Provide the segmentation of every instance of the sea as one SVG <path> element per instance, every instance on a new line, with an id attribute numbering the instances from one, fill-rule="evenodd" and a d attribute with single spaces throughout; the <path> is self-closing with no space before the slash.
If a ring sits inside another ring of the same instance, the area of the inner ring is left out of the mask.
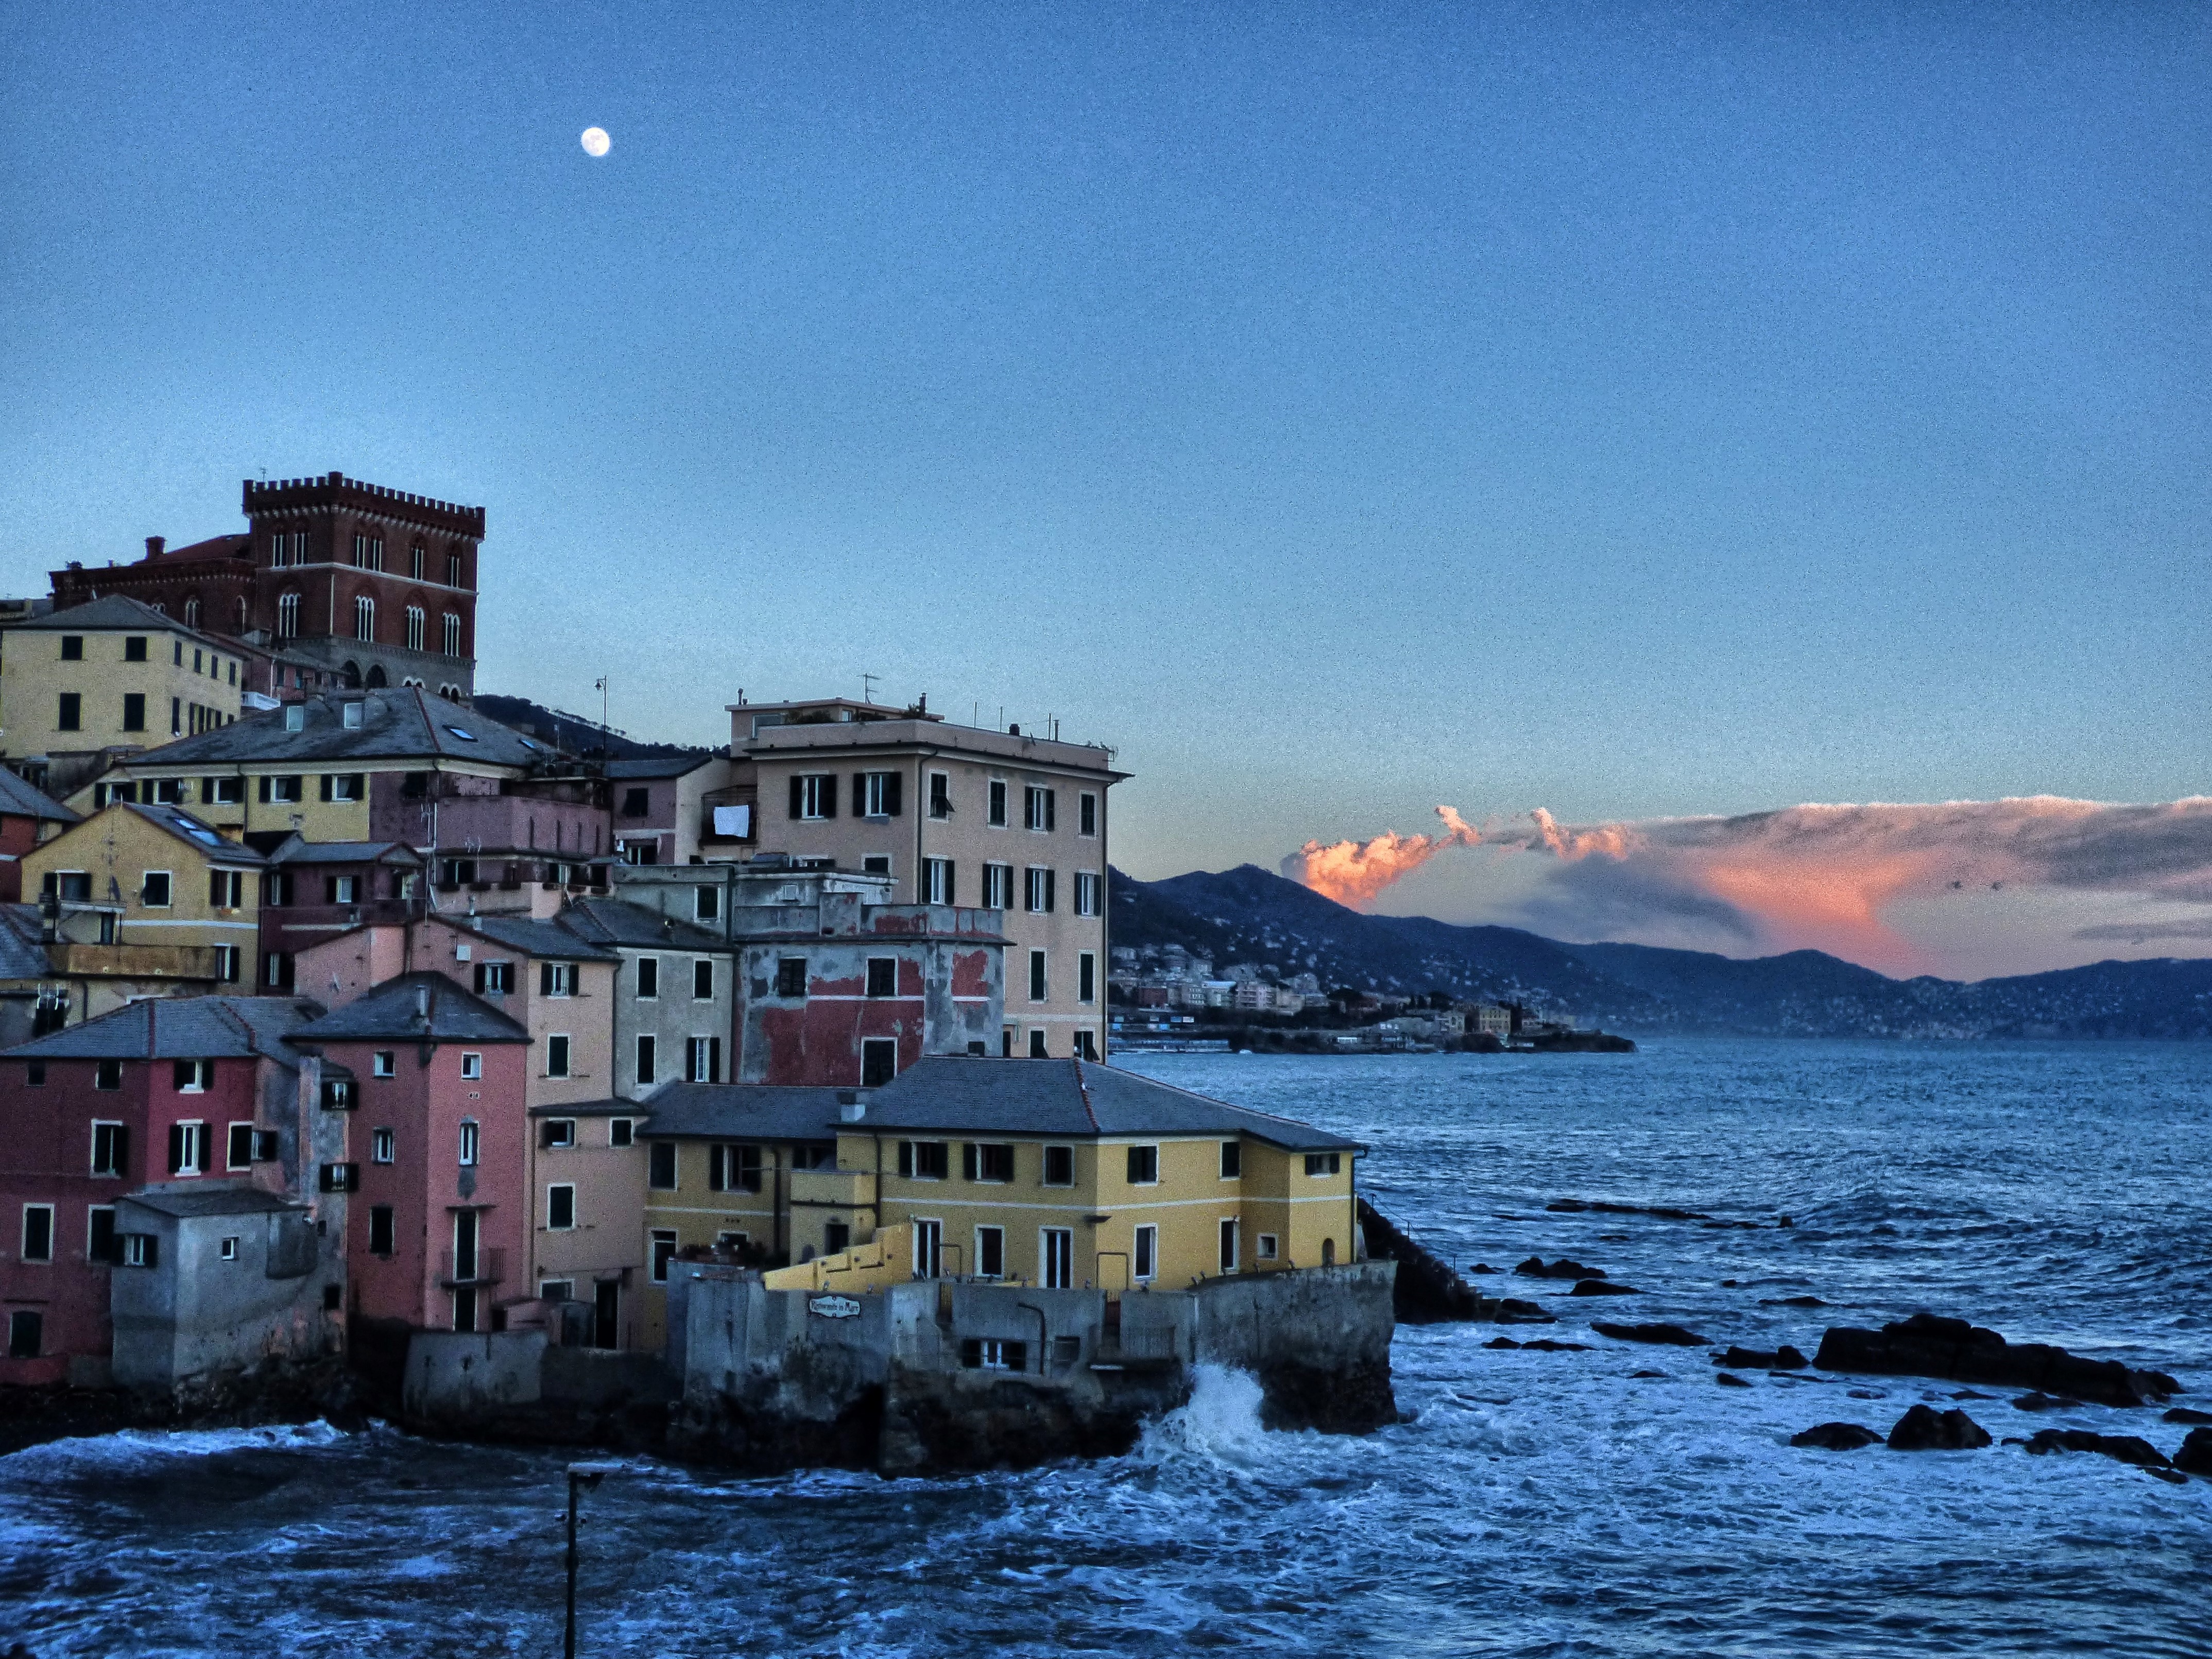
<path id="1" fill-rule="evenodd" d="M 1361 1438 L 1263 1430 L 1250 1378 L 1215 1370 L 1126 1457 L 958 1479 L 889 1480 L 850 1472 L 740 1480 L 632 1457 L 583 1498 L 578 1652 L 587 1656 L 1382 1655 L 2212 1655 L 2212 1480 L 2173 1486 L 2097 1455 L 2029 1456 L 2016 1440 L 2054 1425 L 2140 1435 L 2171 1455 L 2186 1431 L 2151 1410 L 2020 1411 L 2004 1389 L 1960 1401 L 1954 1384 L 1756 1370 L 1723 1386 L 1705 1351 L 1624 1345 L 1589 1332 L 1592 1319 L 1677 1322 L 1723 1343 L 1814 1349 L 1826 1323 L 1875 1324 L 1925 1309 L 2179 1376 L 2188 1403 L 2212 1406 L 2212 1046 L 1653 1041 L 1632 1055 L 1132 1056 L 1132 1066 L 1189 1089 L 1327 1125 L 1366 1144 L 1361 1182 L 1381 1209 L 1485 1286 L 1540 1300 L 1559 1323 L 1507 1332 L 1587 1344 L 1580 1352 L 1490 1349 L 1497 1326 L 1401 1328 L 1392 1357 L 1403 1423 Z M 544 1656 L 561 1652 L 565 1457 L 559 1452 L 434 1444 L 380 1425 L 351 1434 L 314 1425 L 257 1431 L 123 1434 L 43 1445 L 0 1460 L 0 1638 L 39 1656 Z M 1790 1448 L 1794 1432 L 1836 1419 L 1883 1431 L 1918 1401 L 1964 1408 L 2001 1443 L 1978 1452 L 1838 1454 Z M 1638 1289 L 1635 1297 L 1575 1298 L 1510 1268 L 1566 1255 Z M 1681 1209 L 1757 1228 L 1545 1206 L 1562 1198 Z"/>

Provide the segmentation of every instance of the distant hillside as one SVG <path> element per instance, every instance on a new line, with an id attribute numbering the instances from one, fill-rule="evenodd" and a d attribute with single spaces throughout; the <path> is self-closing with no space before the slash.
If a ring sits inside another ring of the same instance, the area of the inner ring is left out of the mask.
<path id="1" fill-rule="evenodd" d="M 503 724 L 578 757 L 599 757 L 603 750 L 611 759 L 651 758 L 706 752 L 695 746 L 638 741 L 586 718 L 550 708 L 520 696 L 480 692 L 472 698 L 472 705 Z"/>
<path id="2" fill-rule="evenodd" d="M 1928 977 L 1900 981 L 1812 950 L 1751 960 L 1626 944 L 1569 945 L 1512 927 L 1454 926 L 1431 919 L 1363 915 L 1255 865 L 1217 873 L 1195 872 L 1146 884 L 1114 871 L 1109 877 L 1114 945 L 1178 944 L 1224 966 L 1238 961 L 1273 964 L 1285 975 L 1310 970 L 1323 983 L 1412 994 L 1439 989 L 1463 996 L 1526 1001 L 1626 1033 L 1799 1036 L 2111 1037 L 2212 1038 L 2212 960 L 2109 962 L 2075 969 L 1967 984 Z"/>

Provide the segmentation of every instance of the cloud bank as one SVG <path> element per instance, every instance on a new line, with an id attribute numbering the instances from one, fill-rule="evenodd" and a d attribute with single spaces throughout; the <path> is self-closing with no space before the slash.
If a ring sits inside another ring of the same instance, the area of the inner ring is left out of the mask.
<path id="1" fill-rule="evenodd" d="M 2044 796 L 1990 801 L 1912 805 L 1808 805 L 1745 816 L 1564 827 L 1544 810 L 1471 824 L 1453 807 L 1439 806 L 1440 833 L 1307 845 L 1283 862 L 1284 874 L 1355 908 L 1370 906 L 1389 885 L 1454 846 L 1535 853 L 1558 865 L 1517 918 L 1533 927 L 1572 938 L 1620 937 L 1651 930 L 1704 932 L 1723 949 L 1783 950 L 1811 946 L 1892 971 L 1912 971 L 1917 953 L 1884 920 L 1898 902 L 1970 890 L 2026 887 L 2212 906 L 2212 798 L 2195 797 L 2161 805 L 2113 805 Z M 2190 920 L 2081 928 L 2081 939 L 2212 938 L 2212 915 L 2201 923 Z"/>

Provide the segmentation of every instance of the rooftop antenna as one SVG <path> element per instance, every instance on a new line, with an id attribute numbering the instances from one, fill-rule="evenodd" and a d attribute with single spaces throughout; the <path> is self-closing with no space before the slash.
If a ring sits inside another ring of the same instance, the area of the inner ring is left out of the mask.
<path id="1" fill-rule="evenodd" d="M 601 750 L 603 761 L 606 758 L 610 750 L 608 715 L 609 703 L 609 680 L 607 676 L 601 676 L 595 682 L 595 689 L 601 690 L 603 708 L 601 732 Z"/>
<path id="2" fill-rule="evenodd" d="M 872 703 L 873 699 L 872 684 L 880 677 L 865 672 L 862 676 L 864 687 L 863 702 Z"/>

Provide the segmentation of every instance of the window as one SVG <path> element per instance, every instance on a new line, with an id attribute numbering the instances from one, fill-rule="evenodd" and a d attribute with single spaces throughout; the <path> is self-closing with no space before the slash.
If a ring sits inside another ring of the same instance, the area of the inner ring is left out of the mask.
<path id="1" fill-rule="evenodd" d="M 173 697 L 171 701 L 170 715 L 171 735 L 177 736 L 184 734 L 183 716 L 182 713 L 183 704 L 181 698 Z M 195 705 L 195 720 L 197 720 L 197 705 Z"/>
<path id="2" fill-rule="evenodd" d="M 568 1231 L 575 1228 L 575 1188 L 570 1184 L 551 1184 L 547 1188 L 547 1228 L 553 1231 Z"/>
<path id="3" fill-rule="evenodd" d="M 447 560 L 447 575 L 446 585 L 453 587 L 464 586 L 463 576 L 464 573 L 463 557 L 460 551 L 455 550 L 448 553 Z"/>
<path id="4" fill-rule="evenodd" d="M 650 1274 L 653 1283 L 666 1284 L 669 1275 L 669 1267 L 677 1249 L 678 1236 L 674 1231 L 656 1229 L 649 1232 L 650 1255 Z"/>
<path id="5" fill-rule="evenodd" d="M 720 1081 L 720 1038 L 712 1036 L 695 1036 L 690 1039 L 687 1048 L 687 1066 L 685 1080 L 689 1082 L 717 1083 Z"/>
<path id="6" fill-rule="evenodd" d="M 33 1310 L 17 1310 L 10 1312 L 9 1326 L 8 1357 L 12 1359 L 30 1359 L 41 1357 L 43 1316 L 40 1311 Z"/>
<path id="7" fill-rule="evenodd" d="M 1008 824 L 1007 808 L 1008 786 L 1004 780 L 992 779 L 987 784 L 987 823 L 992 827 L 1005 827 Z"/>
<path id="8" fill-rule="evenodd" d="M 885 854 L 868 854 L 862 858 L 862 873 L 885 875 L 893 874 L 891 856 Z"/>
<path id="9" fill-rule="evenodd" d="M 370 1254 L 387 1258 L 395 1253 L 394 1208 L 388 1205 L 377 1205 L 370 1209 L 368 1249 Z"/>
<path id="10" fill-rule="evenodd" d="M 419 652 L 424 649 L 426 617 L 423 610 L 420 606 L 410 605 L 404 610 L 404 637 L 407 648 Z"/>
<path id="11" fill-rule="evenodd" d="M 976 1276 L 988 1279 L 1002 1278 L 1005 1273 L 1004 1231 L 1000 1226 L 977 1226 L 975 1238 Z"/>
<path id="12" fill-rule="evenodd" d="M 379 570 L 383 569 L 383 545 L 381 538 L 357 532 L 353 538 L 352 562 L 357 568 Z"/>
<path id="13" fill-rule="evenodd" d="M 555 998 L 568 998 L 576 994 L 578 971 L 576 963 L 563 962 L 546 962 L 540 964 L 540 994 Z"/>
<path id="14" fill-rule="evenodd" d="M 214 870 L 210 872 L 210 904 L 217 908 L 240 908 L 244 902 L 244 872 L 234 870 Z"/>
<path id="15" fill-rule="evenodd" d="M 121 1121 L 96 1121 L 92 1124 L 91 1176 L 123 1177 L 127 1172 L 129 1134 L 128 1127 Z"/>
<path id="16" fill-rule="evenodd" d="M 807 991 L 806 958 L 786 957 L 779 959 L 776 975 L 775 995 L 784 998 L 803 998 Z"/>
<path id="17" fill-rule="evenodd" d="M 1218 1262 L 1220 1271 L 1224 1273 L 1236 1272 L 1238 1263 L 1238 1223 L 1234 1218 L 1223 1218 L 1218 1224 Z"/>
<path id="18" fill-rule="evenodd" d="M 334 904 L 350 905 L 357 902 L 359 879 L 355 875 L 326 877 L 326 902 Z"/>
<path id="19" fill-rule="evenodd" d="M 141 693 L 126 693 L 123 699 L 123 715 L 122 728 L 125 732 L 137 732 L 145 731 L 145 696 Z"/>
<path id="20" fill-rule="evenodd" d="M 475 988 L 479 994 L 507 994 L 513 992 L 514 986 L 514 963 L 507 961 L 488 961 L 476 964 L 474 969 Z"/>
<path id="21" fill-rule="evenodd" d="M 956 903 L 953 860 L 948 859 L 929 858 L 923 860 L 923 902 L 937 905 L 951 905 Z"/>
<path id="22" fill-rule="evenodd" d="M 450 658 L 462 657 L 461 619 L 456 613 L 447 612 L 443 614 L 443 654 Z"/>
<path id="23" fill-rule="evenodd" d="M 571 1039 L 568 1034 L 554 1034 L 548 1036 L 546 1043 L 546 1075 L 550 1078 L 568 1078 L 570 1074 L 570 1058 Z"/>
<path id="24" fill-rule="evenodd" d="M 301 597 L 298 592 L 287 592 L 280 596 L 277 605 L 277 634 L 280 638 L 293 638 L 298 636 Z"/>
<path id="25" fill-rule="evenodd" d="M 1158 1179 L 1158 1147 L 1155 1146 L 1136 1146 L 1127 1148 L 1127 1181 L 1131 1185 L 1157 1185 Z"/>
<path id="26" fill-rule="evenodd" d="M 241 977 L 242 952 L 240 946 L 222 945 L 215 946 L 219 980 L 227 983 L 238 983 Z"/>
<path id="27" fill-rule="evenodd" d="M 96 1206 L 88 1209 L 88 1257 L 92 1262 L 112 1265 L 116 1262 L 119 1253 L 115 1224 L 116 1212 L 112 1206 Z"/>
<path id="28" fill-rule="evenodd" d="M 896 957 L 869 957 L 866 963 L 866 996 L 872 998 L 889 998 L 896 995 L 897 963 Z"/>
<path id="29" fill-rule="evenodd" d="M 66 662 L 82 662 L 84 659 L 84 635 L 81 634 L 64 634 L 62 637 L 62 661 Z"/>
<path id="30" fill-rule="evenodd" d="M 549 1118 L 544 1121 L 541 1144 L 547 1148 L 568 1148 L 576 1145 L 576 1122 L 574 1119 Z"/>
<path id="31" fill-rule="evenodd" d="M 323 1109 L 327 1112 L 350 1112 L 355 1106 L 353 1081 L 352 1078 L 332 1075 L 323 1079 Z"/>
<path id="32" fill-rule="evenodd" d="M 204 1122 L 194 1121 L 172 1124 L 168 1133 L 168 1170 L 173 1175 L 197 1175 L 204 1172 L 207 1161 L 206 1126 Z"/>
<path id="33" fill-rule="evenodd" d="M 649 1144 L 648 1164 L 648 1186 L 656 1190 L 675 1190 L 678 1184 L 678 1162 L 677 1144 L 672 1141 L 656 1140 Z"/>
<path id="34" fill-rule="evenodd" d="M 633 1145 L 635 1123 L 633 1119 L 619 1117 L 609 1119 L 609 1144 L 611 1147 L 625 1148 Z"/>
<path id="35" fill-rule="evenodd" d="M 140 902 L 145 908 L 169 908 L 172 902 L 172 874 L 166 871 L 149 871 L 143 874 Z"/>
<path id="36" fill-rule="evenodd" d="M 355 603 L 356 638 L 361 641 L 374 642 L 376 637 L 375 628 L 375 600 L 364 595 L 356 597 Z"/>
<path id="37" fill-rule="evenodd" d="M 1224 1181 L 1241 1178 L 1241 1141 L 1232 1139 L 1221 1142 L 1219 1146 L 1219 1177 Z"/>
<path id="38" fill-rule="evenodd" d="M 720 889 L 713 886 L 699 886 L 694 890 L 695 919 L 702 921 L 718 920 L 720 913 Z"/>
<path id="39" fill-rule="evenodd" d="M 639 1033 L 635 1040 L 635 1084 L 643 1086 L 653 1083 L 657 1077 L 657 1038 L 653 1033 Z"/>
<path id="40" fill-rule="evenodd" d="M 396 1074 L 396 1051 L 374 1051 L 372 1055 L 371 1065 L 372 1077 L 379 1079 L 392 1079 Z"/>
<path id="41" fill-rule="evenodd" d="M 1099 914 L 1099 878 L 1096 872 L 1079 872 L 1074 877 L 1074 912 L 1078 916 L 1094 917 Z"/>
<path id="42" fill-rule="evenodd" d="M 953 811 L 951 800 L 949 775 L 942 772 L 932 772 L 928 777 L 928 816 L 933 819 L 945 819 L 952 816 Z"/>
<path id="43" fill-rule="evenodd" d="M 396 1155 L 396 1132 L 392 1127 L 377 1127 L 371 1132 L 371 1163 L 378 1164 L 390 1164 L 394 1163 Z"/>
<path id="44" fill-rule="evenodd" d="M 897 1045 L 895 1038 L 864 1039 L 862 1045 L 862 1086 L 874 1088 L 891 1081 L 897 1071 Z"/>
<path id="45" fill-rule="evenodd" d="M 1056 827 L 1055 792 L 1048 788 L 1027 786 L 1024 790 L 1024 820 L 1026 828 L 1034 831 L 1051 831 Z"/>
<path id="46" fill-rule="evenodd" d="M 461 1166 L 471 1167 L 477 1165 L 480 1152 L 480 1126 L 474 1119 L 465 1119 L 459 1127 L 458 1164 Z"/>
<path id="47" fill-rule="evenodd" d="M 1049 1289 L 1073 1289 L 1073 1231 L 1061 1228 L 1046 1228 L 1040 1231 L 1040 1253 L 1043 1287 Z"/>
<path id="48" fill-rule="evenodd" d="M 1094 952 L 1085 951 L 1079 954 L 1078 966 L 1079 969 L 1077 998 L 1079 1003 L 1089 1004 L 1096 1001 L 1096 957 Z"/>
<path id="49" fill-rule="evenodd" d="M 657 1000 L 659 960 L 653 957 L 640 957 L 636 963 L 636 999 L 642 1000 Z"/>
<path id="50" fill-rule="evenodd" d="M 1139 1281 L 1148 1281 L 1158 1276 L 1158 1226 L 1146 1224 L 1134 1228 L 1133 1277 Z"/>
<path id="51" fill-rule="evenodd" d="M 1007 1143 L 963 1143 L 963 1178 L 971 1182 L 1001 1183 L 1012 1182 L 1014 1176 L 1014 1147 Z"/>
<path id="52" fill-rule="evenodd" d="M 757 1146 L 725 1146 L 718 1144 L 709 1146 L 708 1187 L 711 1191 L 757 1194 L 763 1190 L 763 1161 L 761 1149 Z"/>
<path id="53" fill-rule="evenodd" d="M 111 1091 L 121 1089 L 122 1068 L 119 1059 L 101 1059 L 95 1062 L 94 1085 L 97 1090 Z"/>
<path id="54" fill-rule="evenodd" d="M 180 805 L 186 802 L 186 786 L 185 779 L 170 778 L 149 781 L 147 799 L 151 804 Z"/>
<path id="55" fill-rule="evenodd" d="M 74 732 L 81 729 L 81 717 L 82 698 L 81 694 L 72 692 L 59 694 L 57 723 L 58 730 Z"/>
<path id="56" fill-rule="evenodd" d="M 325 775 L 321 780 L 321 799 L 332 802 L 351 802 L 362 799 L 366 793 L 364 775 Z M 359 708 L 360 704 L 349 704 L 346 706 L 349 712 Z"/>
<path id="57" fill-rule="evenodd" d="M 1070 1146 L 1048 1146 L 1043 1148 L 1043 1185 L 1057 1187 L 1069 1187 L 1074 1185 L 1074 1148 Z"/>
<path id="58" fill-rule="evenodd" d="M 52 1205 L 34 1204 L 24 1206 L 21 1220 L 21 1260 L 26 1262 L 45 1262 L 52 1261 L 54 1237 L 54 1209 Z"/>
<path id="59" fill-rule="evenodd" d="M 913 1221 L 914 1264 L 913 1271 L 917 1277 L 933 1279 L 938 1277 L 941 1269 L 943 1253 L 941 1221 L 933 1218 L 917 1218 Z"/>
<path id="60" fill-rule="evenodd" d="M 819 820 L 833 818 L 836 816 L 836 776 L 830 774 L 801 774 L 793 775 L 789 783 L 790 816 L 793 820 Z"/>
<path id="61" fill-rule="evenodd" d="M 254 1160 L 256 1147 L 256 1133 L 254 1125 L 249 1121 L 233 1121 L 228 1125 L 226 1154 L 226 1170 L 234 1170 L 249 1168 Z"/>
<path id="62" fill-rule="evenodd" d="M 1085 1024 L 1075 1032 L 1075 1057 L 1079 1060 L 1087 1060 L 1096 1064 L 1098 1058 L 1098 1034 Z"/>
<path id="63" fill-rule="evenodd" d="M 1097 819 L 1098 798 L 1095 793 L 1083 793 L 1079 797 L 1079 835 L 1087 837 L 1094 837 L 1098 834 Z"/>
<path id="64" fill-rule="evenodd" d="M 300 775 L 264 775 L 258 780 L 258 795 L 263 804 L 298 804 L 302 800 L 304 779 Z"/>
<path id="65" fill-rule="evenodd" d="M 236 1261 L 238 1254 L 239 1238 L 234 1236 L 221 1237 L 219 1248 L 219 1258 L 223 1261 Z"/>
<path id="66" fill-rule="evenodd" d="M 1048 1000 L 1047 952 L 1040 948 L 1029 951 L 1029 1000 L 1035 1003 Z"/>
<path id="67" fill-rule="evenodd" d="M 1009 865 L 987 863 L 982 867 L 983 886 L 981 905 L 983 908 L 1006 910 L 1012 905 L 1012 868 Z"/>
<path id="68" fill-rule="evenodd" d="M 203 803 L 212 805 L 232 805 L 242 804 L 244 798 L 244 779 L 237 776 L 207 778 L 203 783 Z"/>
<path id="69" fill-rule="evenodd" d="M 949 1174 L 949 1144 L 943 1141 L 902 1141 L 899 1143 L 898 1173 L 902 1176 L 922 1180 L 944 1180 Z"/>
<path id="70" fill-rule="evenodd" d="M 1024 908 L 1031 914 L 1050 913 L 1054 909 L 1055 872 L 1052 869 L 1030 866 L 1025 872 Z"/>
<path id="71" fill-rule="evenodd" d="M 837 1255 L 845 1253 L 850 1246 L 850 1226 L 847 1223 L 833 1221 L 825 1223 L 823 1252 L 824 1255 Z"/>
<path id="72" fill-rule="evenodd" d="M 1028 1054 L 1030 1058 L 1042 1059 L 1048 1058 L 1047 1035 L 1044 1030 L 1041 1027 L 1032 1029 L 1029 1034 Z"/>
<path id="73" fill-rule="evenodd" d="M 193 672 L 195 675 L 202 674 L 205 670 L 203 650 L 196 648 L 193 653 Z"/>
<path id="74" fill-rule="evenodd" d="M 1304 1158 L 1305 1174 L 1310 1177 L 1322 1177 L 1334 1176 L 1340 1172 L 1340 1153 L 1332 1152 L 1322 1153 L 1308 1153 Z"/>
<path id="75" fill-rule="evenodd" d="M 157 1267 L 159 1259 L 158 1237 L 148 1234 L 126 1234 L 121 1236 L 121 1265 L 134 1267 L 153 1268 Z"/>
<path id="76" fill-rule="evenodd" d="M 714 995 L 714 963 L 711 958 L 696 958 L 693 966 L 693 997 L 695 1000 L 712 1000 Z"/>

